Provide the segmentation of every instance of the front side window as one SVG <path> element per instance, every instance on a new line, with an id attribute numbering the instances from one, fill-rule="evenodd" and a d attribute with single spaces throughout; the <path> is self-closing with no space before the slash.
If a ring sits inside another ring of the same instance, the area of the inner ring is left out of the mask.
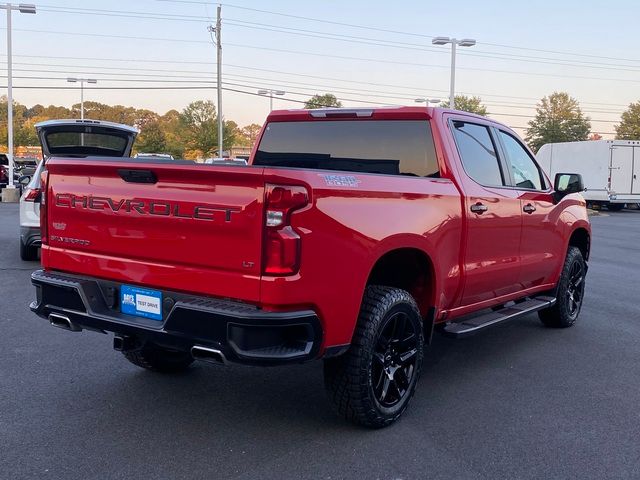
<path id="1" fill-rule="evenodd" d="M 431 129 L 429 121 L 381 120 L 324 120 L 320 121 L 271 122 L 267 125 L 254 159 L 253 165 L 292 167 L 426 177 L 438 177 L 439 171 Z"/>
<path id="2" fill-rule="evenodd" d="M 505 185 L 504 179 L 497 154 L 488 127 L 481 125 L 459 121 L 453 121 L 452 123 L 455 141 L 466 173 L 474 180 L 478 183 L 484 186 L 501 186 Z"/>
<path id="3" fill-rule="evenodd" d="M 499 134 L 505 149 L 509 164 L 515 184 L 519 188 L 541 190 L 545 189 L 543 178 L 541 173 L 534 161 L 524 147 L 512 135 L 499 130 Z"/>

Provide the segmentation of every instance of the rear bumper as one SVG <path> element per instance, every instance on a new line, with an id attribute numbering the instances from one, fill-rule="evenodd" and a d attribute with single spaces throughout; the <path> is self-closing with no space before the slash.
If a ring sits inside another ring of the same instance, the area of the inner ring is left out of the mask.
<path id="1" fill-rule="evenodd" d="M 36 288 L 37 298 L 30 306 L 31 310 L 41 317 L 51 320 L 50 315 L 67 317 L 73 330 L 85 329 L 103 332 L 112 332 L 126 340 L 118 342 L 128 349 L 138 348 L 146 342 L 152 342 L 164 347 L 188 352 L 195 346 L 213 349 L 222 353 L 229 362 L 247 364 L 272 365 L 302 362 L 317 358 L 322 340 L 322 329 L 316 313 L 310 310 L 287 312 L 266 312 L 254 306 L 238 302 L 191 296 L 169 291 L 163 291 L 163 320 L 159 321 L 123 314 L 119 306 L 119 290 L 120 284 L 93 278 L 38 270 L 31 275 L 32 283 Z"/>
<path id="2" fill-rule="evenodd" d="M 28 247 L 41 247 L 41 236 L 40 227 L 22 226 L 20 228 L 20 236 L 22 243 Z"/>

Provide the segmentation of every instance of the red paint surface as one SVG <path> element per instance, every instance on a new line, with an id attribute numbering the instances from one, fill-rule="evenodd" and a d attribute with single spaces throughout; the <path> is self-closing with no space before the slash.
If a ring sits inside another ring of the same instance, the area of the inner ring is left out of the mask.
<path id="1" fill-rule="evenodd" d="M 462 117 L 499 126 L 485 119 L 439 109 L 408 107 L 376 110 L 366 121 L 401 119 L 430 119 L 441 172 L 441 179 L 298 169 L 200 165 L 127 163 L 84 159 L 52 159 L 48 162 L 49 184 L 47 195 L 49 243 L 42 248 L 43 267 L 150 287 L 242 300 L 270 310 L 315 309 L 324 328 L 324 347 L 350 342 L 366 282 L 378 258 L 394 249 L 411 247 L 426 253 L 433 265 L 432 289 L 421 303 L 432 305 L 449 318 L 550 288 L 557 282 L 571 233 L 577 228 L 590 229 L 583 199 L 573 194 L 554 205 L 552 193 L 481 187 L 465 174 L 445 119 Z M 290 214 L 290 225 L 300 238 L 300 262 L 297 274 L 284 276 L 262 275 L 264 256 L 264 184 L 302 186 L 309 192 L 309 205 Z M 127 200 L 143 202 L 145 213 L 115 211 L 94 200 L 94 209 L 69 207 L 67 200 L 55 204 L 58 193 L 109 198 L 116 203 Z M 154 184 L 125 183 L 117 173 L 118 168 L 142 168 L 153 170 L 159 181 Z M 274 111 L 267 121 L 325 121 L 304 111 Z M 360 183 L 352 187 L 329 187 L 322 174 L 354 175 Z M 146 205 L 153 201 L 176 206 L 181 216 L 148 214 Z M 197 206 L 216 207 L 220 211 L 205 210 L 207 219 L 188 218 Z M 468 207 L 479 201 L 491 208 L 482 215 L 472 214 Z M 538 208 L 534 214 L 522 213 L 522 207 L 530 202 Z M 90 241 L 89 245 L 72 244 L 73 239 Z M 227 221 L 226 210 L 233 211 Z"/>

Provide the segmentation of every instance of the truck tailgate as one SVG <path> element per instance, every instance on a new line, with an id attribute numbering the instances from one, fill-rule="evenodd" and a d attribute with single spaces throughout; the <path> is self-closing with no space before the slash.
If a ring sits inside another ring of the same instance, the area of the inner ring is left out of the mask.
<path id="1" fill-rule="evenodd" d="M 154 287 L 220 296 L 238 296 L 239 291 L 246 301 L 259 301 L 264 186 L 263 169 L 259 167 L 199 165 L 176 162 L 168 163 L 105 159 L 52 159 L 47 163 L 48 177 L 47 212 L 48 244 L 43 247 L 43 265 L 47 268 Z"/>

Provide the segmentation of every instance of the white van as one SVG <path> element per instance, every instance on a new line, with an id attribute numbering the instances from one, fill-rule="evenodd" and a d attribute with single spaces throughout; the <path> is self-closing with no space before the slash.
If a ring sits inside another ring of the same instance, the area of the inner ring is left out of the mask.
<path id="1" fill-rule="evenodd" d="M 553 179 L 557 173 L 572 172 L 581 173 L 585 187 L 584 197 L 589 204 L 605 205 L 611 210 L 620 210 L 627 204 L 640 202 L 640 141 L 622 140 L 599 140 L 591 141 L 552 143 L 543 145 L 536 155 L 539 164 Z"/>

